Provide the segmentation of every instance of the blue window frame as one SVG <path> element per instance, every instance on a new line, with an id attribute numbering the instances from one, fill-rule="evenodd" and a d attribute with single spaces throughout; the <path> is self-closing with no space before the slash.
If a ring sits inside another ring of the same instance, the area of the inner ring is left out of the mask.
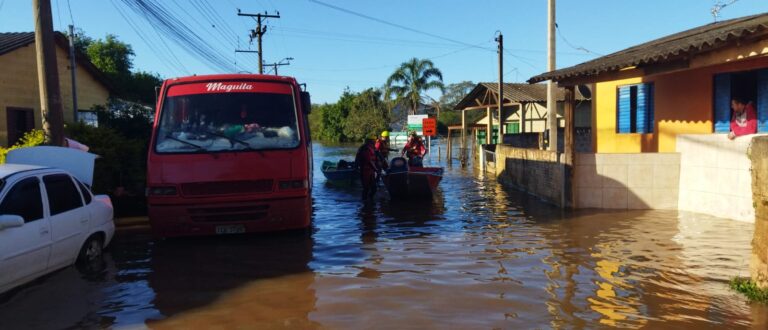
<path id="1" fill-rule="evenodd" d="M 617 90 L 617 122 L 616 129 L 617 133 L 653 133 L 654 121 L 654 85 L 650 83 L 619 86 Z"/>
<path id="2" fill-rule="evenodd" d="M 762 69 L 750 71 L 715 74 L 713 83 L 714 91 L 713 109 L 714 133 L 728 133 L 730 129 L 731 108 L 730 104 L 731 98 L 733 93 L 738 93 L 755 103 L 758 123 L 758 132 L 768 132 L 768 69 Z"/>

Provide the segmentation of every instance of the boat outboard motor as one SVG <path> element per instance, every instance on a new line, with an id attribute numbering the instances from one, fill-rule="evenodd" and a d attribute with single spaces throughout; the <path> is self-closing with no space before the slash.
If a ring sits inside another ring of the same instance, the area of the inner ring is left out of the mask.
<path id="1" fill-rule="evenodd" d="M 408 165 L 406 159 L 402 157 L 395 157 L 397 158 L 393 158 L 390 162 L 390 166 L 388 172 L 389 173 L 395 173 L 408 172 Z"/>

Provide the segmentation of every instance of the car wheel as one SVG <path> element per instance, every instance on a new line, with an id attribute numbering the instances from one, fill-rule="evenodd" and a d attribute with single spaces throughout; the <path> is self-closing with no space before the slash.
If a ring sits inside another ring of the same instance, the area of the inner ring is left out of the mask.
<path id="1" fill-rule="evenodd" d="M 91 264 L 101 259 L 103 255 L 103 244 L 100 238 L 94 235 L 89 238 L 85 243 L 81 249 L 77 259 L 77 263 L 82 264 Z"/>

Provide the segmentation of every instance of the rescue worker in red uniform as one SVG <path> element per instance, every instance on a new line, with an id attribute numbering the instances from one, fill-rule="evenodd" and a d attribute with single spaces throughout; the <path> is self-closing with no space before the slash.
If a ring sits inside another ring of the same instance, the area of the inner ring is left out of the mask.
<path id="1" fill-rule="evenodd" d="M 376 141 L 375 145 L 375 149 L 381 156 L 385 162 L 388 161 L 388 157 L 389 153 L 392 149 L 390 149 L 389 131 L 383 131 L 380 136 Z"/>
<path id="2" fill-rule="evenodd" d="M 377 181 L 377 174 L 380 170 L 379 164 L 375 149 L 374 142 L 377 138 L 373 137 L 366 140 L 362 146 L 358 149 L 355 160 L 357 166 L 360 173 L 360 177 L 363 189 L 362 194 L 362 199 L 364 200 L 373 198 L 377 189 L 376 179 Z"/>
<path id="3" fill-rule="evenodd" d="M 407 142 L 402 151 L 401 154 L 406 156 L 408 160 L 409 166 L 422 166 L 422 162 L 423 156 L 427 153 L 427 149 L 415 131 L 411 132 Z"/>

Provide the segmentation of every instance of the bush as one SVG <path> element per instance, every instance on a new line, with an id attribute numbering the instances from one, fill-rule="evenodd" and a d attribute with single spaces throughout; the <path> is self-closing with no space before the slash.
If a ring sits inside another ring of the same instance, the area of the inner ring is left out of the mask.
<path id="1" fill-rule="evenodd" d="M 128 194 L 136 194 L 143 193 L 146 176 L 146 148 L 144 140 L 127 138 L 111 127 L 94 127 L 81 123 L 69 124 L 66 130 L 69 137 L 89 146 L 90 152 L 101 156 L 96 162 L 94 173 L 94 180 L 92 189 L 97 193 L 114 194 L 117 187 L 123 187 Z"/>
<path id="2" fill-rule="evenodd" d="M 729 285 L 731 289 L 741 293 L 745 295 L 750 301 L 763 303 L 764 304 L 768 304 L 768 288 L 759 288 L 756 283 L 747 278 L 736 277 L 730 280 Z"/>
<path id="3" fill-rule="evenodd" d="M 9 151 L 20 148 L 36 146 L 44 143 L 45 139 L 44 131 L 35 129 L 34 129 L 22 135 L 24 136 L 16 143 L 12 146 L 8 148 L 4 148 L 0 147 L 0 164 L 5 163 L 6 156 Z"/>

